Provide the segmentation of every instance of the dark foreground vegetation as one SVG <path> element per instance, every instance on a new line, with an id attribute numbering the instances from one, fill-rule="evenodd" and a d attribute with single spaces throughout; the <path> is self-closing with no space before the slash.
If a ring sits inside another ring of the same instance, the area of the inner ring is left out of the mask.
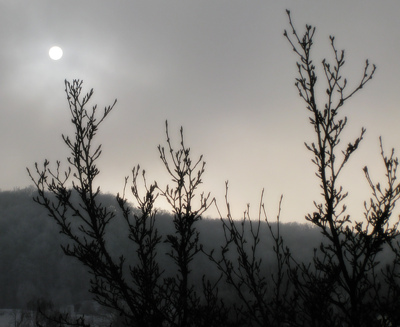
<path id="1" fill-rule="evenodd" d="M 210 194 L 198 193 L 205 169 L 203 158 L 193 158 L 185 142 L 182 128 L 177 148 L 171 138 L 166 124 L 166 144 L 158 147 L 160 158 L 171 181 L 170 186 L 147 182 L 143 171 L 138 166 L 133 169 L 130 180 L 126 179 L 126 191 L 130 190 L 135 200 L 133 207 L 126 200 L 125 193 L 116 195 L 113 207 L 104 202 L 96 181 L 99 171 L 97 163 L 102 151 L 94 140 L 99 127 L 113 110 L 115 103 L 99 113 L 97 107 L 87 108 L 94 91 L 82 95 L 82 81 L 66 82 L 66 92 L 75 135 L 62 137 L 71 154 L 64 163 L 58 162 L 53 166 L 47 161 L 28 170 L 38 193 L 34 198 L 47 212 L 60 233 L 63 252 L 81 264 L 89 273 L 88 287 L 93 299 L 119 316 L 114 325 L 140 326 L 400 326 L 400 311 L 398 218 L 392 214 L 400 194 L 400 186 L 396 180 L 398 161 L 392 150 L 387 156 L 381 141 L 381 155 L 385 168 L 382 178 L 375 180 L 365 166 L 364 172 L 371 189 L 371 199 L 366 199 L 364 218 L 353 219 L 346 212 L 345 202 L 347 194 L 338 181 L 341 174 L 361 143 L 366 130 L 362 129 L 356 139 L 339 142 L 348 121 L 342 112 L 345 104 L 371 80 L 375 72 L 375 66 L 366 61 L 360 80 L 350 89 L 341 74 L 345 52 L 337 50 L 334 37 L 330 38 L 334 62 L 322 61 L 322 73 L 318 82 L 324 81 L 325 102 L 320 104 L 323 95 L 317 94 L 317 71 L 311 56 L 315 28 L 307 25 L 303 35 L 298 35 L 288 11 L 290 30 L 284 34 L 298 59 L 296 85 L 300 96 L 305 102 L 309 120 L 315 133 L 312 141 L 307 143 L 321 188 L 322 197 L 315 201 L 315 210 L 304 218 L 318 230 L 323 240 L 314 244 L 308 260 L 298 256 L 285 233 L 283 224 L 270 222 L 261 200 L 258 217 L 252 218 L 247 210 L 241 220 L 232 216 L 229 205 L 228 188 L 224 209 L 220 208 L 219 238 L 215 244 L 205 242 L 208 236 L 202 216 L 215 201 Z M 172 214 L 169 228 L 160 228 L 163 217 L 155 208 L 160 197 L 168 202 Z M 48 319 L 59 324 L 85 325 L 84 319 L 42 312 Z M 125 226 L 116 238 L 113 233 L 117 221 Z M 267 260 L 264 256 L 267 250 L 272 254 Z"/>

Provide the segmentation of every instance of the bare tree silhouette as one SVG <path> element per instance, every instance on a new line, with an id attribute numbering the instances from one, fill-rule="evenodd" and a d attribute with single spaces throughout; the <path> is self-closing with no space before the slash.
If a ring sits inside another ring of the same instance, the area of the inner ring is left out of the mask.
<path id="1" fill-rule="evenodd" d="M 315 201 L 316 212 L 307 215 L 306 219 L 319 228 L 324 236 L 324 240 L 314 258 L 313 267 L 304 264 L 298 265 L 293 272 L 294 280 L 303 303 L 302 311 L 309 316 L 303 320 L 309 320 L 311 325 L 327 326 L 326 317 L 338 317 L 328 322 L 334 326 L 375 326 L 379 323 L 376 318 L 383 315 L 379 312 L 380 286 L 376 284 L 380 257 L 384 246 L 390 246 L 400 233 L 396 230 L 400 219 L 390 220 L 395 204 L 400 196 L 400 184 L 396 184 L 396 173 L 398 162 L 393 150 L 390 157 L 385 156 L 381 141 L 381 155 L 386 168 L 386 182 L 382 185 L 373 183 L 366 167 L 364 169 L 365 175 L 372 192 L 372 198 L 365 205 L 364 221 L 351 220 L 343 203 L 347 195 L 338 181 L 341 173 L 361 142 L 366 130 L 362 128 L 359 137 L 340 150 L 341 135 L 347 124 L 347 116 L 341 116 L 343 105 L 372 79 L 376 69 L 375 65 L 371 66 L 367 59 L 359 85 L 348 91 L 346 78 L 342 79 L 341 70 L 344 65 L 344 51 L 337 51 L 334 36 L 329 37 L 335 61 L 331 64 L 325 59 L 321 62 L 327 86 L 326 91 L 326 101 L 322 110 L 316 100 L 317 73 L 311 54 L 316 27 L 306 25 L 304 36 L 299 36 L 293 24 L 289 10 L 287 12 L 292 33 L 285 31 L 284 35 L 299 59 L 297 63 L 298 73 L 295 84 L 310 114 L 309 118 L 315 132 L 316 142 L 306 143 L 306 147 L 313 155 L 312 161 L 316 166 L 317 170 L 316 174 L 320 181 L 323 198 L 322 202 Z"/>

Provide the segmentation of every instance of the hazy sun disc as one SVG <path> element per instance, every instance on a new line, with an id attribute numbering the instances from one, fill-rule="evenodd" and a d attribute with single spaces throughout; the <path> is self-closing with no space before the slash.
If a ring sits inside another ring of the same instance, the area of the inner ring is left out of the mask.
<path id="1" fill-rule="evenodd" d="M 49 51 L 49 55 L 52 60 L 58 60 L 62 57 L 63 53 L 63 52 L 61 48 L 57 46 L 53 46 Z"/>

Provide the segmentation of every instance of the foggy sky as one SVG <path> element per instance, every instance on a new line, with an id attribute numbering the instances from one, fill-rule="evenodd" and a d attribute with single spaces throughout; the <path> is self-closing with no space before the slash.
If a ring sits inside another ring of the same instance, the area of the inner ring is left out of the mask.
<path id="1" fill-rule="evenodd" d="M 342 138 L 344 146 L 358 136 L 362 126 L 366 127 L 367 133 L 359 151 L 352 158 L 342 178 L 355 214 L 361 215 L 363 202 L 369 194 L 362 170 L 367 164 L 373 178 L 383 181 L 384 172 L 379 156 L 378 138 L 381 134 L 388 153 L 393 146 L 400 151 L 399 123 L 400 119 L 399 97 L 400 2 L 396 0 L 380 2 L 371 0 L 357 1 L 210 1 L 110 1 L 96 0 L 74 1 L 38 1 L 0 0 L 0 134 L 0 190 L 29 186 L 31 182 L 24 168 L 47 158 L 52 162 L 59 159 L 65 162 L 68 152 L 61 139 L 61 133 L 70 134 L 69 113 L 64 92 L 64 79 L 83 78 L 85 89 L 95 88 L 94 102 L 103 107 L 118 99 L 117 106 L 101 128 L 97 141 L 103 144 L 99 183 L 104 192 L 122 192 L 124 179 L 137 164 L 146 169 L 149 181 L 158 180 L 162 186 L 168 182 L 157 152 L 157 144 L 164 144 L 164 122 L 168 119 L 173 142 L 179 146 L 179 127 L 183 125 L 187 145 L 191 147 L 194 156 L 204 155 L 207 166 L 203 187 L 212 193 L 223 208 L 226 179 L 230 184 L 230 200 L 234 212 L 239 217 L 249 201 L 256 213 L 261 191 L 264 187 L 266 206 L 273 220 L 276 214 L 280 195 L 284 194 L 282 221 L 303 221 L 304 214 L 313 209 L 312 201 L 318 199 L 320 191 L 304 141 L 313 141 L 313 133 L 305 108 L 294 85 L 297 59 L 283 36 L 283 31 L 288 25 L 285 9 L 290 9 L 295 24 L 300 32 L 306 23 L 317 26 L 314 60 L 319 69 L 323 58 L 332 59 L 328 36 L 335 35 L 337 48 L 346 49 L 347 63 L 343 70 L 351 85 L 355 85 L 362 76 L 365 59 L 377 65 L 377 73 L 371 82 L 344 107 L 349 120 L 348 127 Z M 65 53 L 60 61 L 52 61 L 47 55 L 52 45 L 59 45 Z M 323 105 L 324 86 L 320 85 L 319 104 Z"/>

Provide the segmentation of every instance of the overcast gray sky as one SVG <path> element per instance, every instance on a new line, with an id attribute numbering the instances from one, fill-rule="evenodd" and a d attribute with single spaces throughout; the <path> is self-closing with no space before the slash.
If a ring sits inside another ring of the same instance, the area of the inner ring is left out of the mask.
<path id="1" fill-rule="evenodd" d="M 388 152 L 392 146 L 400 150 L 399 124 L 400 120 L 399 91 L 400 63 L 400 4 L 399 0 L 271 1 L 204 0 L 200 1 L 108 1 L 100 0 L 42 1 L 0 0 L 0 150 L 0 189 L 5 190 L 32 185 L 24 167 L 32 167 L 35 161 L 63 159 L 69 154 L 61 139 L 61 133 L 71 133 L 67 103 L 64 92 L 64 79 L 83 78 L 86 89 L 95 88 L 94 102 L 103 107 L 118 99 L 116 108 L 104 123 L 98 137 L 98 142 L 103 144 L 103 157 L 99 163 L 101 172 L 99 182 L 104 192 L 122 192 L 125 177 L 137 163 L 146 169 L 149 180 L 168 182 L 156 149 L 158 144 L 164 144 L 164 121 L 169 120 L 171 138 L 178 146 L 180 125 L 184 127 L 186 142 L 196 156 L 203 154 L 207 165 L 203 186 L 223 205 L 226 179 L 230 184 L 230 198 L 233 211 L 239 218 L 247 203 L 251 203 L 256 215 L 261 190 L 265 187 L 265 203 L 273 220 L 276 214 L 280 195 L 284 194 L 282 221 L 302 221 L 305 214 L 313 208 L 312 201 L 318 199 L 320 191 L 304 141 L 313 141 L 313 134 L 305 108 L 294 85 L 297 59 L 283 36 L 283 31 L 288 25 L 285 9 L 291 9 L 293 21 L 301 32 L 306 22 L 317 27 L 314 56 L 317 67 L 324 57 L 332 58 L 328 35 L 335 34 L 337 47 L 346 49 L 347 61 L 344 71 L 352 86 L 361 78 L 366 58 L 378 66 L 377 74 L 368 86 L 345 106 L 349 124 L 343 140 L 345 144 L 358 135 L 362 125 L 368 129 L 365 140 L 347 167 L 343 180 L 356 214 L 361 215 L 364 198 L 369 194 L 361 167 L 368 164 L 373 177 L 384 178 L 380 159 L 378 138 L 381 134 Z M 60 46 L 65 53 L 60 61 L 51 61 L 47 51 L 54 45 Z M 324 103 L 322 85 L 320 103 Z"/>

